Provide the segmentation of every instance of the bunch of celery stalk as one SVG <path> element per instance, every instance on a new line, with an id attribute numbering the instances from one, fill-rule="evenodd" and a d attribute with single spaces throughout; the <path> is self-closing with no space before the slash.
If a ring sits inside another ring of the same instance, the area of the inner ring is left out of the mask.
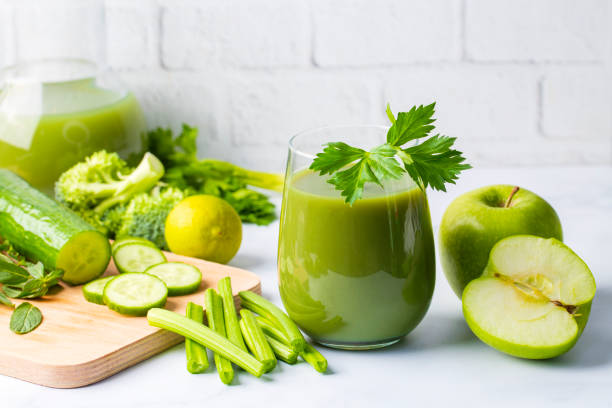
<path id="1" fill-rule="evenodd" d="M 187 307 L 186 316 L 160 308 L 150 309 L 147 316 L 150 325 L 168 330 L 185 337 L 185 343 L 188 371 L 195 374 L 205 372 L 210 367 L 206 348 L 213 350 L 215 366 L 223 383 L 230 384 L 234 377 L 233 363 L 257 377 L 274 369 L 278 360 L 294 365 L 300 356 L 318 371 L 324 373 L 327 369 L 327 361 L 314 347 L 307 343 L 297 326 L 283 311 L 267 300 L 253 292 L 243 291 L 239 293 L 242 308 L 238 319 L 234 302 L 230 278 L 226 277 L 218 281 L 218 291 L 209 287 L 205 292 L 205 312 L 202 306 L 190 302 Z M 203 323 L 205 313 L 208 326 Z"/>

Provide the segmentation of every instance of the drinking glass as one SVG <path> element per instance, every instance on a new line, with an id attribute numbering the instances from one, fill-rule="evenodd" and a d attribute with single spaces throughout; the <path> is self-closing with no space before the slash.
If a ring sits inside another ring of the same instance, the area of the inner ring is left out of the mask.
<path id="1" fill-rule="evenodd" d="M 327 142 L 344 142 L 353 146 L 370 149 L 384 142 L 388 128 L 380 126 L 336 126 L 307 131 L 293 137 L 290 141 L 281 215 L 278 260 L 279 285 L 281 297 L 289 316 L 315 341 L 326 346 L 345 349 L 373 349 L 393 344 L 414 329 L 428 310 L 435 284 L 435 264 L 434 243 L 429 209 L 426 195 L 408 175 L 396 180 L 383 182 L 382 187 L 372 183 L 366 183 L 363 196 L 352 205 L 347 204 L 332 184 L 328 183 L 329 176 L 321 176 L 308 168 L 317 154 Z"/>

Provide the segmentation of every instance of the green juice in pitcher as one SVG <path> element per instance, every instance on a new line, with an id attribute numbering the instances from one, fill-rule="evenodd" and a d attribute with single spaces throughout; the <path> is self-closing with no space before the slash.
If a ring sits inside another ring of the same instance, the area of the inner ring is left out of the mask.
<path id="1" fill-rule="evenodd" d="M 143 114 L 135 97 L 128 92 L 98 86 L 94 77 L 58 81 L 32 80 L 30 76 L 26 79 L 19 78 L 6 81 L 0 90 L 0 167 L 14 171 L 34 186 L 49 194 L 60 174 L 85 157 L 101 149 L 115 151 L 124 156 L 139 149 L 142 134 L 146 129 Z"/>
<path id="2" fill-rule="evenodd" d="M 325 345 L 351 349 L 382 347 L 395 341 L 407 334 L 422 320 L 429 306 L 435 283 L 435 262 L 434 243 L 427 197 L 407 175 L 400 180 L 388 181 L 381 187 L 372 183 L 366 184 L 363 197 L 350 207 L 326 178 L 307 170 L 301 170 L 288 178 L 282 211 L 278 261 L 280 294 L 289 315 L 313 339 Z"/>

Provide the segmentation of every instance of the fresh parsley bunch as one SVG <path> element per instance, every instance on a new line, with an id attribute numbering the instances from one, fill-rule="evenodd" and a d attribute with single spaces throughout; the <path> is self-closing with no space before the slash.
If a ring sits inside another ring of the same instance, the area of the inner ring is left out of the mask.
<path id="1" fill-rule="evenodd" d="M 225 161 L 210 159 L 198 159 L 196 143 L 198 135 L 198 129 L 184 124 L 180 134 L 175 137 L 171 129 L 158 128 L 147 133 L 143 140 L 143 152 L 130 158 L 130 162 L 137 163 L 145 151 L 154 154 L 164 165 L 166 171 L 161 181 L 191 194 L 199 193 L 213 195 L 224 199 L 236 210 L 243 221 L 260 225 L 267 225 L 274 221 L 276 217 L 275 206 L 266 195 L 250 187 L 255 187 L 278 192 L 282 191 L 284 180 L 283 174 L 274 174 L 245 169 Z"/>
<path id="2" fill-rule="evenodd" d="M 365 183 L 372 182 L 382 186 L 385 180 L 401 178 L 407 172 L 422 190 L 430 186 L 436 190 L 446 191 L 445 183 L 454 183 L 461 171 L 471 168 L 466 162 L 461 152 L 452 148 L 456 138 L 440 135 L 429 136 L 433 129 L 435 102 L 429 105 L 414 107 L 407 112 L 399 112 L 396 119 L 388 105 L 386 111 L 392 125 L 387 132 L 387 142 L 368 151 L 354 147 L 342 142 L 334 142 L 326 144 L 322 152 L 318 153 L 310 168 L 322 175 L 331 174 L 329 181 L 345 198 L 345 202 L 351 205 L 362 196 Z M 403 147 L 410 142 L 419 141 L 421 138 L 425 140 L 409 147 Z"/>

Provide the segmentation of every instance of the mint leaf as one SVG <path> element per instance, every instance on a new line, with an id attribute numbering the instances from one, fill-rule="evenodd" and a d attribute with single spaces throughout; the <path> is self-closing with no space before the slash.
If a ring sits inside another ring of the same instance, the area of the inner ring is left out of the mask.
<path id="1" fill-rule="evenodd" d="M 0 303 L 7 306 L 13 307 L 13 303 L 11 301 L 5 294 L 2 289 L 1 287 L 0 290 Z"/>
<path id="2" fill-rule="evenodd" d="M 62 270 L 53 270 L 46 274 L 43 280 L 48 288 L 50 288 L 58 284 L 62 277 L 63 277 L 64 273 Z"/>
<path id="3" fill-rule="evenodd" d="M 22 334 L 29 333 L 41 324 L 42 320 L 42 314 L 38 308 L 27 302 L 22 302 L 13 312 L 10 321 L 10 329 L 17 334 Z"/>
<path id="4" fill-rule="evenodd" d="M 310 168 L 322 175 L 331 174 L 329 181 L 345 198 L 345 202 L 351 205 L 362 196 L 365 183 L 372 182 L 382 186 L 385 180 L 401 178 L 406 172 L 422 190 L 429 186 L 436 190 L 446 191 L 445 183 L 455 183 L 461 171 L 471 168 L 466 162 L 461 152 L 452 148 L 456 139 L 442 135 L 429 136 L 433 128 L 435 103 L 425 106 L 415 106 L 407 112 L 401 112 L 395 117 L 388 105 L 386 112 L 392 124 L 387 133 L 387 142 L 369 151 L 354 147 L 342 142 L 334 142 L 326 144 L 322 152 L 318 153 Z M 402 148 L 406 143 L 425 138 L 423 142 L 407 148 Z"/>
<path id="5" fill-rule="evenodd" d="M 43 296 L 47 293 L 48 289 L 45 283 L 42 279 L 31 279 L 23 285 L 22 291 L 16 296 L 11 297 L 18 298 L 38 298 Z"/>
<path id="6" fill-rule="evenodd" d="M 30 278 L 30 275 L 24 268 L 20 267 L 9 261 L 5 261 L 4 259 L 0 259 L 0 283 L 6 285 L 16 285 L 24 283 Z"/>
<path id="7" fill-rule="evenodd" d="M 41 279 L 44 277 L 45 273 L 44 267 L 42 263 L 38 262 L 39 263 L 29 265 L 24 268 L 28 271 L 31 276 L 37 279 Z"/>

